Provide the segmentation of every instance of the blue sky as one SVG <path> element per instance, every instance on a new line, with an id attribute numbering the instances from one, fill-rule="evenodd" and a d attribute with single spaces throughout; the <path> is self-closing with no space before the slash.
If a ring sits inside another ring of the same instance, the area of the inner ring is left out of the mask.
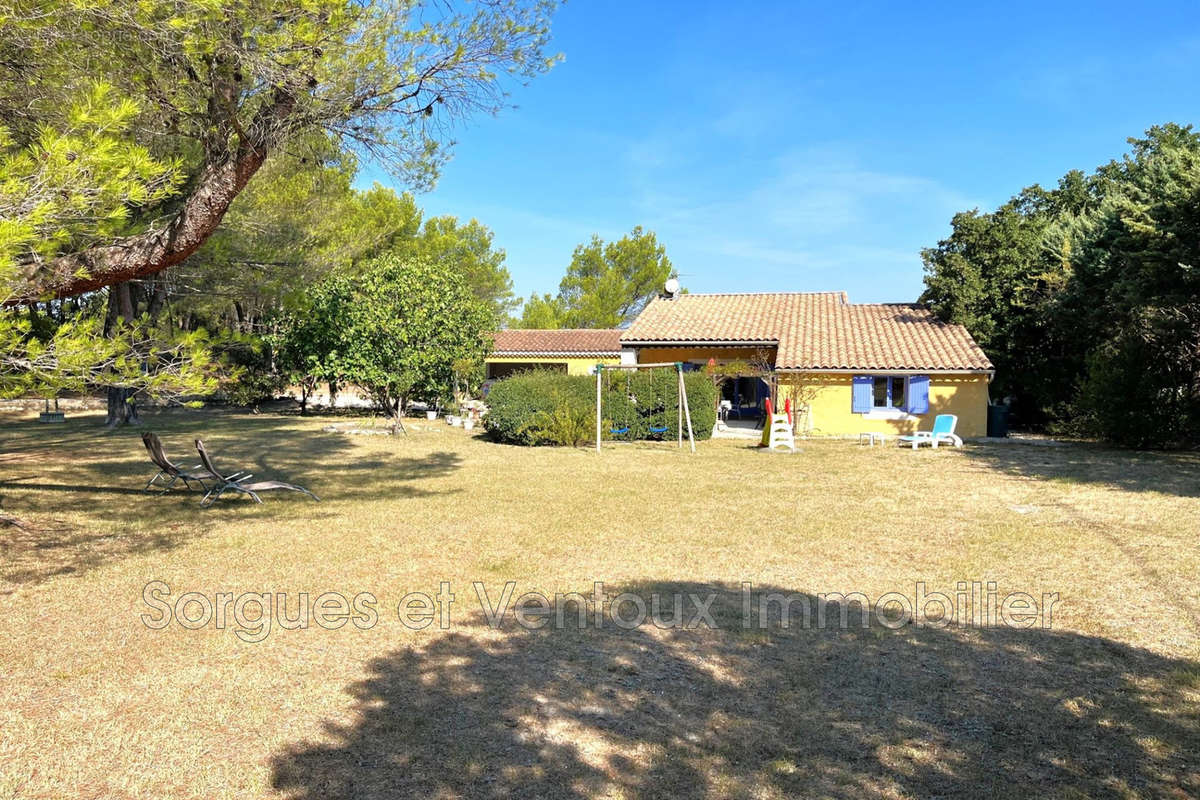
<path id="1" fill-rule="evenodd" d="M 511 92 L 515 109 L 473 120 L 456 131 L 457 149 L 436 189 L 417 198 L 427 213 L 477 218 L 494 231 L 519 294 L 555 290 L 575 247 L 595 233 L 612 240 L 640 224 L 656 232 L 690 291 L 847 290 L 855 302 L 912 301 L 921 291 L 920 249 L 947 235 L 952 213 L 974 207 L 991 208 L 1034 181 L 1052 185 L 1069 168 L 1090 169 L 1123 153 L 1126 138 L 1164 121 L 1194 122 L 1200 102 L 1200 12 L 1195 3 L 1063 3 L 923 4 L 591 2 L 572 0 L 555 16 L 553 49 L 566 57 L 551 73 Z M 379 176 L 368 168 L 359 179 L 364 185 Z"/>

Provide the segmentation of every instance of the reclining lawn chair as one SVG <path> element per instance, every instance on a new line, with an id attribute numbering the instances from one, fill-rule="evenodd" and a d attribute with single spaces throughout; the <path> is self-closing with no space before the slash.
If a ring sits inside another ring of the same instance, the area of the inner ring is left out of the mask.
<path id="1" fill-rule="evenodd" d="M 200 484 L 202 490 L 207 491 L 206 480 L 212 480 L 216 477 L 210 472 L 203 469 L 202 465 L 197 465 L 189 470 L 184 470 L 173 464 L 166 456 L 161 442 L 155 433 L 143 432 L 142 439 L 151 460 L 160 470 L 146 485 L 143 491 L 149 491 L 154 484 L 162 478 L 163 482 L 159 487 L 164 491 L 168 491 L 178 480 L 182 480 L 189 491 L 191 490 L 191 482 L 195 481 Z"/>
<path id="2" fill-rule="evenodd" d="M 899 437 L 900 441 L 904 443 L 911 443 L 912 449 L 916 450 L 922 444 L 929 444 L 936 449 L 940 443 L 951 444 L 956 447 L 962 447 L 963 443 L 961 438 L 954 433 L 957 420 L 956 415 L 940 414 L 935 417 L 932 431 L 918 431 L 913 434 Z"/>
<path id="3" fill-rule="evenodd" d="M 304 493 L 319 502 L 318 497 L 303 487 L 279 481 L 265 481 L 246 483 L 253 475 L 243 471 L 226 476 L 219 473 L 213 464 L 201 440 L 196 438 L 195 444 L 203 466 L 210 472 L 217 483 L 202 499 L 201 505 L 207 507 L 217 500 L 225 491 L 232 491 L 248 495 L 258 503 L 263 503 L 257 492 L 282 489 Z"/>

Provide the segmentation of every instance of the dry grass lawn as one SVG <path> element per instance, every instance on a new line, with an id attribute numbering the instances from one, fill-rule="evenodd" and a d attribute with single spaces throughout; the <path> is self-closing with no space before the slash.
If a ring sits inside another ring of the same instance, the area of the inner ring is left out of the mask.
<path id="1" fill-rule="evenodd" d="M 0 528 L 0 797 L 88 798 L 821 797 L 1200 797 L 1200 461 L 1196 456 L 1124 453 L 1079 447 L 979 446 L 916 452 L 835 442 L 806 443 L 798 456 L 766 456 L 735 442 L 704 442 L 694 457 L 665 446 L 614 446 L 604 452 L 502 447 L 440 425 L 396 438 L 325 433 L 326 419 L 181 411 L 147 418 L 178 462 L 193 465 L 192 437 L 202 435 L 220 465 L 305 484 L 323 500 L 274 492 L 261 507 L 234 497 L 202 512 L 195 494 L 143 495 L 140 487 L 153 473 L 135 430 L 104 434 L 93 415 L 51 427 L 12 417 L 0 421 L 0 512 L 21 521 Z M 1049 627 L 885 625 L 887 614 L 863 630 L 857 606 L 832 604 L 828 627 L 779 624 L 777 592 L 807 605 L 824 592 L 913 595 L 916 582 L 952 594 L 959 581 L 996 582 L 996 592 L 1058 593 Z M 143 589 L 153 580 L 168 584 L 172 602 L 185 593 L 287 593 L 291 617 L 302 594 L 371 592 L 379 618 L 372 627 L 284 629 L 279 618 L 259 643 L 243 642 L 230 612 L 225 626 L 147 628 Z M 590 593 L 595 580 L 609 593 L 663 598 L 662 622 L 672 619 L 673 595 L 698 595 L 718 627 L 619 629 L 611 616 L 528 631 L 509 613 L 498 629 L 488 626 L 470 582 L 482 581 L 493 602 L 510 579 L 521 591 Z M 449 629 L 410 630 L 396 616 L 407 592 L 436 593 L 442 580 L 455 592 Z M 765 607 L 769 626 L 742 625 L 743 582 L 749 580 L 752 616 Z"/>

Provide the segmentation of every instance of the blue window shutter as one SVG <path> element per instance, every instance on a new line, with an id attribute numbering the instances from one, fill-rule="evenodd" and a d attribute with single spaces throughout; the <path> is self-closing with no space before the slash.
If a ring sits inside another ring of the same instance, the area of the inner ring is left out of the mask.
<path id="1" fill-rule="evenodd" d="M 908 396 L 907 400 L 908 412 L 914 414 L 925 414 L 929 412 L 929 396 L 930 378 L 926 376 L 911 376 L 908 380 Z"/>
<path id="2" fill-rule="evenodd" d="M 872 407 L 873 378 L 870 376 L 854 376 L 852 382 L 852 413 L 868 413 Z"/>

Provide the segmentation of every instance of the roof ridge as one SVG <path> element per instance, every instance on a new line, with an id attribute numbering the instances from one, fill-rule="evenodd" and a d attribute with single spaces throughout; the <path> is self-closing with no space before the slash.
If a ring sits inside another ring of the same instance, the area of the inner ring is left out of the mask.
<path id="1" fill-rule="evenodd" d="M 504 328 L 493 332 L 534 332 L 543 333 L 548 332 L 552 333 L 561 332 L 610 332 L 624 330 L 620 328 L 535 328 L 531 329 L 519 328 Z"/>
<path id="2" fill-rule="evenodd" d="M 777 348 L 777 368 L 930 369 L 992 369 L 992 364 L 964 326 L 948 323 L 921 302 L 849 303 L 847 292 L 780 292 L 697 293 L 651 303 L 621 335 L 621 341 L 632 346 L 651 346 L 655 343 L 728 344 L 772 341 Z M 704 302 L 682 300 L 687 297 L 704 298 Z"/>
<path id="3" fill-rule="evenodd" d="M 824 290 L 822 291 L 757 291 L 735 292 L 689 292 L 681 294 L 674 298 L 670 298 L 659 296 L 654 299 L 675 300 L 688 297 L 744 296 L 791 296 L 814 295 L 836 295 L 846 297 L 847 293 L 843 290 Z"/>

